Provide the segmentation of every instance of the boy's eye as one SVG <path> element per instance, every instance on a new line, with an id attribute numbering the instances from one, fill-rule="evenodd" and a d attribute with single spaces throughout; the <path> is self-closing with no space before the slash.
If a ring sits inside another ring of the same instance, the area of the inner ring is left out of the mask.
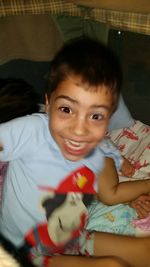
<path id="1" fill-rule="evenodd" d="M 101 114 L 93 114 L 91 117 L 92 120 L 101 120 L 105 117 Z"/>
<path id="2" fill-rule="evenodd" d="M 71 113 L 71 109 L 68 107 L 62 107 L 58 108 L 63 112 L 66 113 Z"/>

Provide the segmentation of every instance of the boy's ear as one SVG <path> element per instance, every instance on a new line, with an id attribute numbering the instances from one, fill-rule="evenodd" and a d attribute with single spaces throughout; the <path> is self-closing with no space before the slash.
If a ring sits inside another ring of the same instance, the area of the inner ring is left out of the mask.
<path id="1" fill-rule="evenodd" d="M 49 100 L 47 94 L 45 94 L 45 107 L 47 113 L 49 109 Z"/>

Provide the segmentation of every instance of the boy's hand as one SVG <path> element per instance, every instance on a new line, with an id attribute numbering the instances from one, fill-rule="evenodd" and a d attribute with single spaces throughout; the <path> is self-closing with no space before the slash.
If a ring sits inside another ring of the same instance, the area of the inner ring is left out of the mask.
<path id="1" fill-rule="evenodd" d="M 130 203 L 130 206 L 135 209 L 138 215 L 138 218 L 142 219 L 147 217 L 149 215 L 150 211 L 150 195 L 142 195 L 135 200 Z"/>
<path id="2" fill-rule="evenodd" d="M 0 145 L 0 151 L 3 151 L 3 148 L 1 144 Z"/>
<path id="3" fill-rule="evenodd" d="M 131 177 L 134 175 L 135 171 L 135 169 L 133 165 L 125 158 L 124 159 L 121 167 L 121 171 L 124 176 Z"/>

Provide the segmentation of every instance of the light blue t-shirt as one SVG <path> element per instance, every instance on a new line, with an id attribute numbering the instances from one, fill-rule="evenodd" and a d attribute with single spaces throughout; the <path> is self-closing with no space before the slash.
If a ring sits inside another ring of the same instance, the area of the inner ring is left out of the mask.
<path id="1" fill-rule="evenodd" d="M 24 242 L 24 236 L 28 233 L 30 229 L 33 229 L 40 224 L 40 232 L 44 223 L 44 228 L 52 212 L 55 216 L 54 210 L 48 207 L 49 200 L 55 200 L 55 194 L 59 193 L 63 195 L 68 192 L 74 192 L 81 196 L 81 191 L 86 195 L 94 194 L 94 190 L 96 190 L 96 179 L 92 180 L 94 173 L 94 178 L 99 174 L 102 169 L 104 160 L 104 152 L 100 145 L 89 155 L 85 158 L 77 162 L 69 161 L 65 159 L 51 135 L 48 126 L 48 118 L 46 114 L 35 114 L 23 117 L 22 117 L 0 125 L 0 141 L 5 149 L 0 152 L 0 161 L 10 161 L 6 175 L 3 191 L 3 195 L 0 213 L 0 231 L 10 240 L 16 245 L 19 246 Z M 87 176 L 91 177 L 91 182 L 87 182 L 86 175 L 84 175 L 84 167 L 88 168 L 85 173 L 92 171 Z M 63 242 L 54 237 L 54 241 L 59 243 Z M 77 186 L 73 184 L 76 179 L 78 179 Z M 72 175 L 71 182 L 67 176 Z M 58 204 L 56 199 L 55 207 Z M 58 233 L 58 229 L 53 230 Z M 70 196 L 73 200 L 73 195 Z"/>

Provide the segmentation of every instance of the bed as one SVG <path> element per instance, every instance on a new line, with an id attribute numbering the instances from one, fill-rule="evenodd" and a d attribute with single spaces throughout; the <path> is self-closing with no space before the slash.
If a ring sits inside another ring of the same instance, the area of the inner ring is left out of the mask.
<path id="1" fill-rule="evenodd" d="M 127 30 L 149 35 L 150 35 L 150 19 L 149 15 L 150 11 L 150 7 L 149 0 L 141 0 L 141 4 L 133 5 L 130 0 L 120 4 L 116 1 L 75 1 L 53 0 L 41 1 L 37 0 L 23 1 L 7 0 L 9 1 L 0 1 L 0 20 L 2 27 L 6 17 L 13 21 L 14 16 L 20 20 L 20 18 L 27 20 L 32 16 L 37 19 L 42 16 L 53 15 L 53 20 L 57 25 L 57 34 L 61 29 L 60 25 L 62 22 L 62 18 L 79 18 L 79 23 L 82 30 L 86 24 L 90 24 L 90 28 L 94 33 L 93 24 L 96 28 L 99 22 L 113 28 Z M 150 127 L 141 121 L 133 118 L 130 125 L 131 114 L 129 115 L 120 127 L 116 127 L 117 129 L 111 129 L 110 134 L 110 138 L 119 149 L 121 153 L 134 164 L 136 171 L 134 177 L 131 179 L 145 179 L 150 177 Z M 28 58 L 27 51 L 33 52 L 31 48 L 36 47 L 29 42 L 24 41 L 25 46 L 21 44 L 21 48 L 24 48 L 23 54 L 20 49 L 20 54 L 11 54 L 12 50 L 10 52 L 9 47 L 6 52 L 7 57 L 3 58 L 5 53 L 4 49 L 0 49 L 2 52 L 2 56 L 0 53 L 0 64 L 1 66 L 10 60 L 20 58 L 43 62 L 49 62 L 55 51 L 56 43 L 65 39 L 64 34 L 62 39 L 57 35 L 53 46 L 50 51 L 43 46 L 43 51 L 47 51 L 46 55 L 41 53 L 41 57 L 37 57 L 37 53 Z M 36 36 L 38 36 L 42 39 L 47 37 L 40 37 L 44 32 L 46 36 L 48 31 L 45 31 L 45 21 L 43 24 L 43 29 L 38 27 L 36 21 L 33 30 L 37 32 Z M 120 181 L 124 181 L 127 178 L 120 175 Z M 53 27 L 49 36 L 54 36 L 54 30 Z M 9 38 L 18 34 L 16 28 L 15 31 Z M 12 43 L 10 40 L 7 45 L 12 47 Z M 45 77 L 47 69 L 41 74 Z M 121 123 L 124 112 L 124 109 L 121 114 Z M 40 76 L 39 73 L 36 72 L 36 77 Z M 27 28 L 32 29 L 29 24 Z M 91 2 L 96 4 L 91 6 Z M 104 33 L 108 30 L 107 26 Z M 77 31 L 73 28 L 74 33 Z M 10 53 L 8 58 L 8 50 Z M 38 85 L 33 83 L 33 85 L 39 86 Z M 35 39 L 36 45 L 38 43 Z M 35 34 L 32 37 L 32 31 L 31 34 L 32 38 Z"/>

